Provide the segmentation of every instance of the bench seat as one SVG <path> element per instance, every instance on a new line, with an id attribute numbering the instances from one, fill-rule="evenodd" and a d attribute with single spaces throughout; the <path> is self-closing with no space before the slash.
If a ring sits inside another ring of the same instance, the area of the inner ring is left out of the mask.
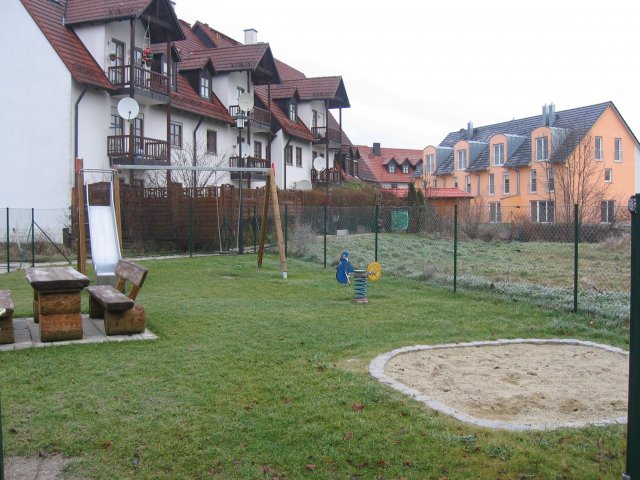
<path id="1" fill-rule="evenodd" d="M 14 343 L 13 315 L 14 311 L 14 303 L 12 299 L 10 290 L 0 290 L 0 344 L 7 344 Z"/>
<path id="2" fill-rule="evenodd" d="M 99 285 L 97 286 L 91 286 L 86 288 L 92 298 L 101 304 L 105 308 L 111 311 L 122 311 L 131 309 L 136 303 L 127 296 L 110 285 Z"/>

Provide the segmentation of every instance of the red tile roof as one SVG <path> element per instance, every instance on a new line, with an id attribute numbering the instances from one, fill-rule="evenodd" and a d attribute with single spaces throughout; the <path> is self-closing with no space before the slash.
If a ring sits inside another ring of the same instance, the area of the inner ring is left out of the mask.
<path id="1" fill-rule="evenodd" d="M 280 77 L 282 81 L 305 79 L 307 77 L 300 71 L 277 59 L 274 59 L 276 64 L 277 69 Z"/>
<path id="2" fill-rule="evenodd" d="M 67 24 L 73 24 L 125 18 L 138 17 L 148 6 L 154 0 L 67 0 L 67 4 L 65 17 Z"/>
<path id="3" fill-rule="evenodd" d="M 276 121 L 281 127 L 286 134 L 304 140 L 311 141 L 315 140 L 315 137 L 300 119 L 293 123 L 288 116 L 280 108 L 273 100 L 271 103 L 271 112 Z M 259 100 L 261 101 L 265 108 L 268 108 L 268 95 L 266 86 L 255 86 L 254 91 Z"/>
<path id="4" fill-rule="evenodd" d="M 297 87 L 301 99 L 306 101 L 315 100 L 327 100 L 331 101 L 330 106 L 337 107 L 350 107 L 349 102 L 343 82 L 342 77 L 338 76 L 324 77 L 304 78 L 284 81 L 283 84 L 293 84 Z"/>
<path id="5" fill-rule="evenodd" d="M 205 36 L 211 43 L 211 47 L 217 48 L 221 48 L 233 46 L 241 45 L 242 43 L 210 27 L 207 23 L 203 23 L 199 21 L 196 21 L 192 29 L 202 32 Z"/>
<path id="6" fill-rule="evenodd" d="M 208 101 L 197 94 L 183 75 L 178 74 L 178 90 L 172 93 L 172 108 L 174 108 L 221 121 L 226 123 L 235 124 L 234 120 L 219 99 L 213 94 L 212 100 Z"/>
<path id="7" fill-rule="evenodd" d="M 440 188 L 428 187 L 425 192 L 425 198 L 432 199 L 457 198 L 473 198 L 473 195 L 465 191 L 458 188 Z"/>
<path id="8" fill-rule="evenodd" d="M 297 89 L 295 85 L 276 84 L 271 86 L 271 96 L 272 100 L 274 99 L 278 100 L 283 99 L 290 99 L 297 95 Z"/>
<path id="9" fill-rule="evenodd" d="M 411 178 L 413 171 L 405 174 L 400 167 L 396 168 L 394 173 L 389 173 L 387 166 L 389 162 L 394 158 L 399 166 L 407 160 L 414 167 L 422 158 L 422 150 L 403 149 L 391 148 L 380 148 L 380 155 L 375 155 L 372 147 L 366 146 L 357 146 L 360 156 L 359 168 L 360 170 L 360 177 L 366 180 L 378 182 L 393 183 L 412 183 L 414 178 Z"/>
<path id="10" fill-rule="evenodd" d="M 185 40 L 177 41 L 173 43 L 182 58 L 189 55 L 191 51 L 205 49 L 206 47 L 197 35 L 193 32 L 190 24 L 182 20 L 179 20 L 180 27 L 185 37 Z M 163 51 L 166 51 L 166 44 L 163 44 Z"/>
<path id="11" fill-rule="evenodd" d="M 35 22 L 52 46 L 73 77 L 78 83 L 91 85 L 110 90 L 113 89 L 104 72 L 97 63 L 74 32 L 64 26 L 63 21 L 65 6 L 65 0 L 60 0 L 60 4 L 46 0 L 22 0 L 23 4 Z"/>

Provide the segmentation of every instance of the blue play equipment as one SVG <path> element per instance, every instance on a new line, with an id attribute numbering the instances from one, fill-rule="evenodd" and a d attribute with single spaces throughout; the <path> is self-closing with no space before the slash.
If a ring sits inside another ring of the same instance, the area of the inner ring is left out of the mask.
<path id="1" fill-rule="evenodd" d="M 379 262 L 373 262 L 368 265 L 367 269 L 359 270 L 354 269 L 349 260 L 349 251 L 343 251 L 341 255 L 340 260 L 336 269 L 336 280 L 345 286 L 350 284 L 350 277 L 354 276 L 354 300 L 359 303 L 367 303 L 367 280 L 374 282 L 380 279 L 382 268 Z"/>
<path id="2" fill-rule="evenodd" d="M 349 254 L 349 251 L 343 251 L 341 255 L 339 263 L 336 269 L 336 280 L 340 283 L 344 285 L 349 285 L 350 281 L 349 276 L 354 272 L 354 268 L 351 265 L 348 258 Z"/>

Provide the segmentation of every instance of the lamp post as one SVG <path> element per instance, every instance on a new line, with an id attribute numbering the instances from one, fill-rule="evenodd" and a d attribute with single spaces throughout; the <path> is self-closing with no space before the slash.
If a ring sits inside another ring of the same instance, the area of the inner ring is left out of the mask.
<path id="1" fill-rule="evenodd" d="M 243 140 L 242 136 L 242 132 L 245 125 L 245 121 L 249 118 L 250 112 L 254 105 L 253 95 L 245 92 L 240 95 L 238 100 L 239 108 L 236 118 L 236 126 L 239 132 L 239 138 L 238 142 L 240 165 L 239 190 L 239 211 L 238 234 L 238 254 L 244 254 L 243 221 L 243 214 L 242 210 L 243 206 L 243 170 L 245 167 L 242 155 L 242 144 Z"/>

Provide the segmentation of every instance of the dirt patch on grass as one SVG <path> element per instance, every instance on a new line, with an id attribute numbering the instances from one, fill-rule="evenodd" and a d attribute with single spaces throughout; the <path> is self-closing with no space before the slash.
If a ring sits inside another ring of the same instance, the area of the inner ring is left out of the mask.
<path id="1" fill-rule="evenodd" d="M 72 460 L 58 455 L 37 455 L 39 456 L 21 457 L 9 457 L 4 459 L 5 475 L 5 480 L 57 480 L 63 478 L 62 473 L 64 469 Z M 83 480 L 78 477 L 72 477 L 76 480 Z"/>
<path id="2" fill-rule="evenodd" d="M 556 343 L 509 343 L 496 345 L 427 347 L 421 350 L 408 351 L 391 356 L 384 367 L 384 374 L 409 390 L 417 391 L 431 401 L 430 406 L 444 406 L 441 410 L 463 420 L 468 416 L 473 420 L 482 419 L 487 426 L 503 426 L 510 424 L 534 428 L 552 428 L 590 424 L 624 422 L 627 413 L 628 367 L 629 358 L 622 350 L 592 345 Z"/>

